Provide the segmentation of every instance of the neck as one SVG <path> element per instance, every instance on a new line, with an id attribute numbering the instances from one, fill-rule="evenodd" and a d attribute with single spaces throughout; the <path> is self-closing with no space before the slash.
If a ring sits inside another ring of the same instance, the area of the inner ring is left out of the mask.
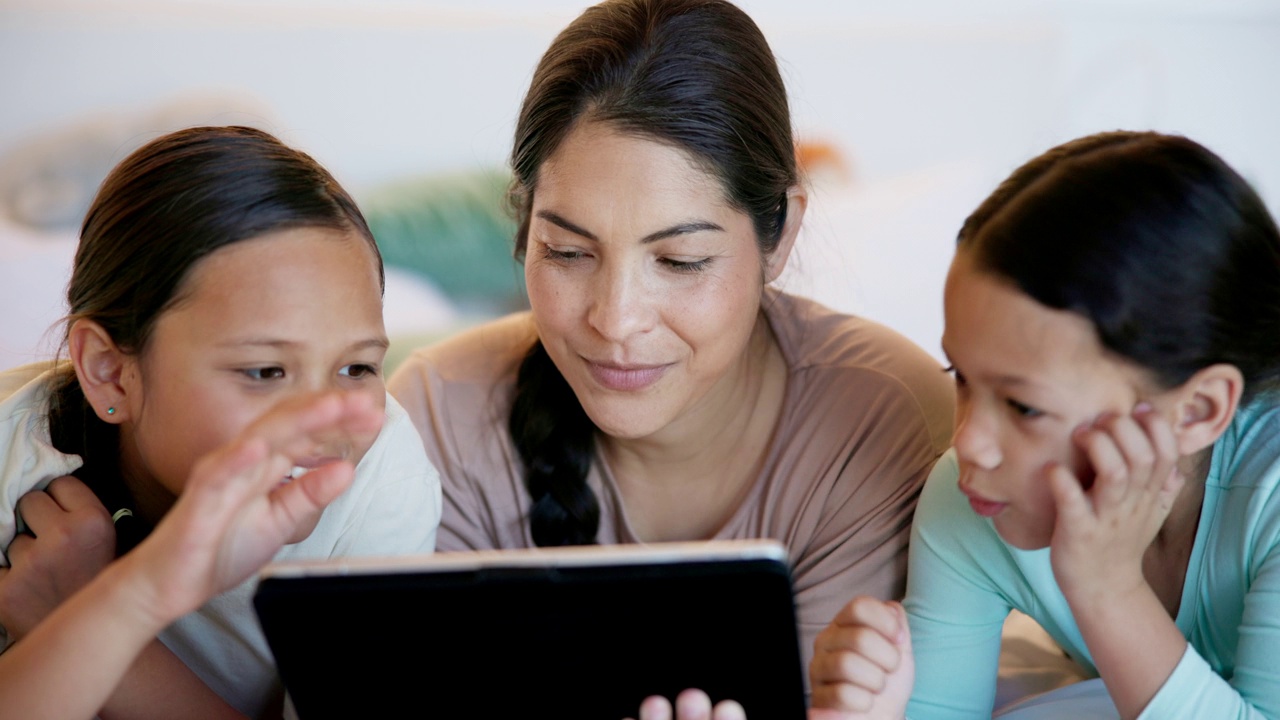
<path id="1" fill-rule="evenodd" d="M 1178 465 L 1178 472 L 1182 475 L 1184 484 L 1174 501 L 1174 505 L 1151 546 L 1158 552 L 1168 548 L 1179 548 L 1190 545 L 1197 530 L 1211 458 L 1211 448 L 1195 455 L 1183 458 Z"/>
<path id="2" fill-rule="evenodd" d="M 176 496 L 155 480 L 142 461 L 131 431 L 128 427 L 122 427 L 120 434 L 120 473 L 125 486 L 131 495 L 143 520 L 150 529 L 155 527 L 176 501 Z"/>

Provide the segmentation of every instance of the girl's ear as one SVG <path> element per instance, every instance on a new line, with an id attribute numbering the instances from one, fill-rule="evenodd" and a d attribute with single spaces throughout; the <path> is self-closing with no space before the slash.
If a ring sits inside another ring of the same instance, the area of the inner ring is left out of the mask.
<path id="1" fill-rule="evenodd" d="M 136 361 L 133 356 L 122 351 L 102 326 L 92 320 L 80 319 L 74 322 L 68 334 L 68 352 L 84 396 L 99 418 L 107 423 L 118 424 L 130 419 L 131 413 L 130 395 L 136 384 L 130 380 L 136 373 Z"/>
<path id="2" fill-rule="evenodd" d="M 785 267 L 796 240 L 807 205 L 807 194 L 801 186 L 795 185 L 788 190 L 787 197 L 787 212 L 779 242 L 776 248 L 765 259 L 765 283 L 772 282 L 778 278 Z"/>
<path id="3" fill-rule="evenodd" d="M 1175 390 L 1174 432 L 1182 455 L 1189 455 L 1212 445 L 1228 428 L 1238 407 L 1244 383 L 1239 369 L 1229 364 L 1215 364 L 1200 370 Z"/>

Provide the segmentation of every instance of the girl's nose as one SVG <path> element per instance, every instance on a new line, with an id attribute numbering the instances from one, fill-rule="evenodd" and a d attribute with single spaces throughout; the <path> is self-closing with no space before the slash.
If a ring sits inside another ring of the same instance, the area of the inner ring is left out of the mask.
<path id="1" fill-rule="evenodd" d="M 1002 463 L 1002 456 L 993 421 L 982 413 L 975 411 L 971 403 L 957 406 L 957 420 L 953 443 L 960 460 L 974 465 L 985 470 L 994 470 Z"/>

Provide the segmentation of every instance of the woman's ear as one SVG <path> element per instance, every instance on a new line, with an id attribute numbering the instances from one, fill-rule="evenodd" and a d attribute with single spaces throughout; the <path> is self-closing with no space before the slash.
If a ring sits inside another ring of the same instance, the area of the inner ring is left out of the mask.
<path id="1" fill-rule="evenodd" d="M 1239 369 L 1229 364 L 1215 364 L 1200 370 L 1175 390 L 1174 429 L 1180 452 L 1184 455 L 1190 455 L 1212 445 L 1226 431 L 1234 416 L 1240 401 L 1244 383 Z"/>
<path id="2" fill-rule="evenodd" d="M 785 267 L 799 232 L 805 211 L 807 207 L 807 192 L 799 185 L 794 185 L 788 191 L 786 216 L 778 245 L 765 259 L 765 283 L 772 282 L 778 278 Z"/>
<path id="3" fill-rule="evenodd" d="M 84 396 L 99 418 L 107 423 L 118 424 L 130 419 L 130 394 L 136 383 L 128 381 L 136 372 L 136 362 L 133 356 L 122 351 L 102 326 L 90 320 L 78 319 L 72 325 L 68 335 L 68 352 Z"/>

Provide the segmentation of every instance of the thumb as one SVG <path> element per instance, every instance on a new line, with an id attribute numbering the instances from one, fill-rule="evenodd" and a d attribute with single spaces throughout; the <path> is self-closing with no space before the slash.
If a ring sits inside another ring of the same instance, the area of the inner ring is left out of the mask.
<path id="1" fill-rule="evenodd" d="M 895 641 L 901 655 L 900 664 L 900 674 L 904 673 L 912 679 L 907 683 L 909 688 L 913 683 L 914 675 L 914 657 L 908 616 L 904 606 L 899 602 L 892 603 L 898 615 L 899 623 L 899 631 Z"/>

